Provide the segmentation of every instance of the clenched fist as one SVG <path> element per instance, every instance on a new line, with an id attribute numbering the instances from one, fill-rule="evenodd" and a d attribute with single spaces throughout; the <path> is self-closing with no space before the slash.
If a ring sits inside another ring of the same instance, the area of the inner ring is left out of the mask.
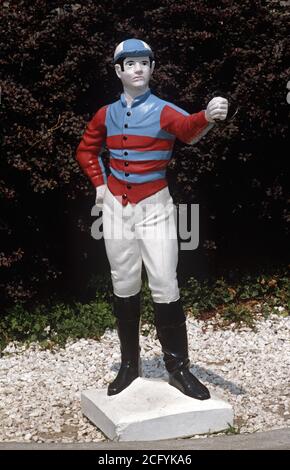
<path id="1" fill-rule="evenodd" d="M 217 120 L 225 120 L 227 116 L 228 110 L 228 100 L 222 97 L 214 97 L 208 104 L 205 112 L 205 116 L 208 122 L 214 122 Z"/>

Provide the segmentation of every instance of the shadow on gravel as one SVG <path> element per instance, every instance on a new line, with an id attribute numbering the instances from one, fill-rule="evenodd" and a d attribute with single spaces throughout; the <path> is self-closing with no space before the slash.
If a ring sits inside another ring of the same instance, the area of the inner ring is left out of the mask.
<path id="1" fill-rule="evenodd" d="M 238 385 L 231 381 L 225 379 L 220 375 L 208 368 L 205 368 L 197 365 L 193 365 L 190 369 L 193 374 L 200 380 L 209 383 L 213 384 L 223 389 L 229 391 L 233 395 L 242 395 L 246 393 L 246 390 L 242 386 Z M 143 377 L 150 378 L 154 378 L 167 379 L 167 374 L 164 365 L 163 361 L 162 356 L 158 356 L 153 359 L 142 359 Z M 117 373 L 120 366 L 120 362 L 115 362 L 111 370 Z"/>

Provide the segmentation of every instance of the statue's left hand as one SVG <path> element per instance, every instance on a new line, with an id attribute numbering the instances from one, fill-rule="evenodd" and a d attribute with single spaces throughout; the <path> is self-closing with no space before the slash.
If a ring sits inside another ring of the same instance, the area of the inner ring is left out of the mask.
<path id="1" fill-rule="evenodd" d="M 226 98 L 220 97 L 215 97 L 209 102 L 205 111 L 205 116 L 208 122 L 214 122 L 220 120 L 225 120 L 227 116 L 228 110 L 228 101 Z"/>

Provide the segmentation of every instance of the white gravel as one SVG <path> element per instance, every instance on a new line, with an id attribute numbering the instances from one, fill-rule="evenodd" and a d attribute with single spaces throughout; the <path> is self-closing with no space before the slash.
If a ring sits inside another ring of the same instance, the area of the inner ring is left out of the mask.
<path id="1" fill-rule="evenodd" d="M 95 387 L 100 388 L 106 386 L 115 377 L 119 363 L 119 343 L 115 331 L 107 330 L 99 342 L 85 339 L 74 342 L 68 342 L 65 349 L 41 350 L 38 344 L 33 344 L 27 349 L 23 346 L 12 343 L 7 346 L 0 360 L 0 441 L 65 442 L 85 442 L 106 440 L 105 436 L 97 429 L 80 413 L 80 392 L 84 389 Z M 257 322 L 255 331 L 245 328 L 238 330 L 231 327 L 225 330 L 215 330 L 214 325 L 189 318 L 188 323 L 190 358 L 193 365 L 191 370 L 214 392 L 229 401 L 234 406 L 235 426 L 241 433 L 263 431 L 290 426 L 290 317 L 283 317 L 272 315 L 269 319 Z M 154 333 L 141 338 L 144 377 L 162 377 L 165 373 L 159 344 Z"/>

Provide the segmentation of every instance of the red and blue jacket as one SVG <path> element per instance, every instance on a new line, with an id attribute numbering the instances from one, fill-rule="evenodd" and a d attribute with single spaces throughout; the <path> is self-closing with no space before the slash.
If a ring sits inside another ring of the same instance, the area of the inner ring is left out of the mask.
<path id="1" fill-rule="evenodd" d="M 95 187 L 106 183 L 114 196 L 121 198 L 122 204 L 135 203 L 153 194 L 167 186 L 166 173 L 166 168 L 171 158 L 174 144 L 176 138 L 187 144 L 192 144 L 198 141 L 213 125 L 206 120 L 204 111 L 199 112 L 191 115 L 174 105 L 157 97 L 149 91 L 135 98 L 129 108 L 123 93 L 118 101 L 100 108 L 88 125 L 77 149 L 77 160 Z M 101 157 L 102 150 L 106 144 L 110 152 L 110 174 L 107 180 L 104 166 Z"/>

